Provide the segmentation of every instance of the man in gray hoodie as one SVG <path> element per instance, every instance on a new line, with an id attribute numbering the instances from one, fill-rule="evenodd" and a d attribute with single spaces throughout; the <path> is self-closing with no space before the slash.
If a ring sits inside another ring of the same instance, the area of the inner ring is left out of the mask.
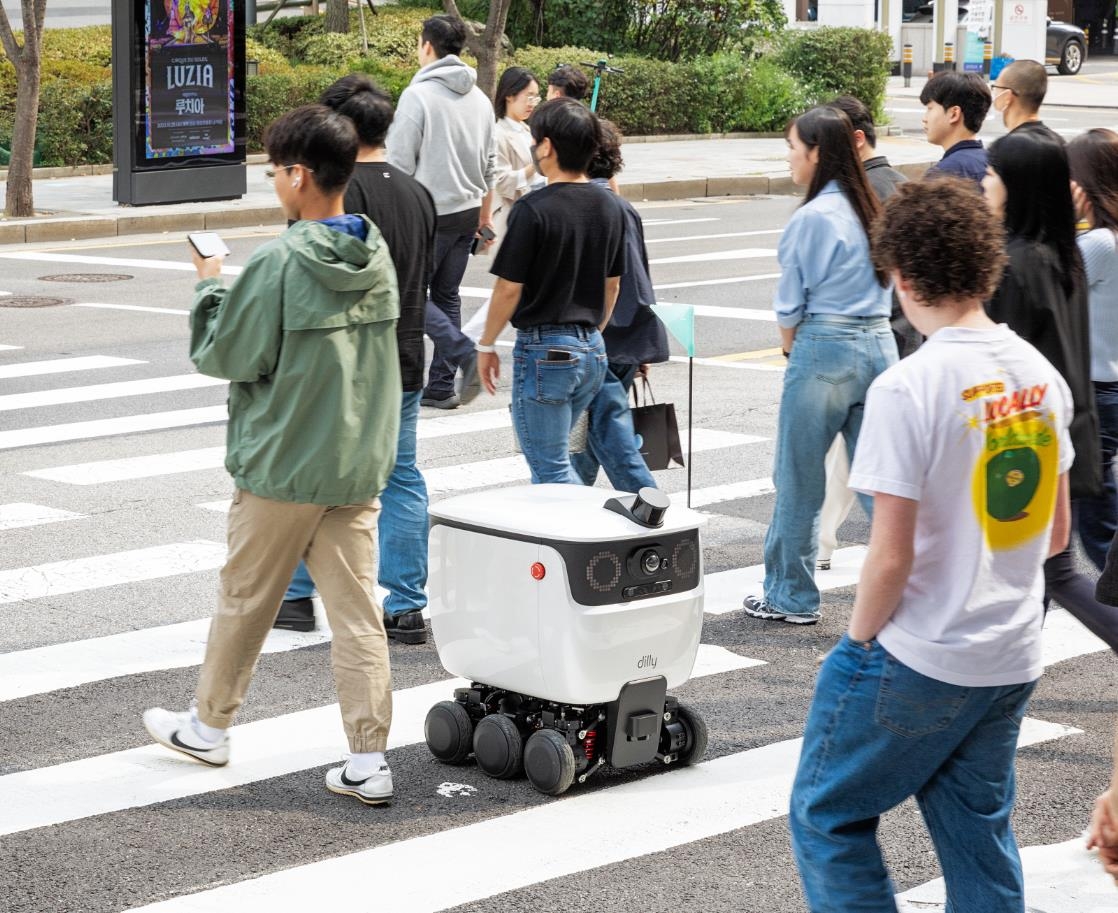
<path id="1" fill-rule="evenodd" d="M 458 58 L 467 38 L 464 24 L 457 18 L 439 14 L 424 21 L 418 44 L 419 70 L 401 96 L 386 142 L 389 163 L 411 175 L 432 194 L 438 217 L 434 265 L 429 285 L 425 330 L 436 346 L 421 404 L 449 410 L 473 399 L 479 391 L 473 342 L 461 332 L 461 301 L 458 291 L 468 262 L 471 245 L 482 228 L 492 229 L 492 191 L 496 181 L 496 122 L 491 102 L 476 85 L 476 71 Z M 455 392 L 455 373 L 462 370 L 461 388 Z"/>

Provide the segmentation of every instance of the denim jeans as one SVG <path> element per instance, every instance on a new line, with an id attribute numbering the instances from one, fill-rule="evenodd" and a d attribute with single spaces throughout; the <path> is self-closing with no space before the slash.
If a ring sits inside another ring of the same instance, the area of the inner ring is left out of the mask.
<path id="1" fill-rule="evenodd" d="M 571 428 L 599 391 L 607 370 L 604 344 L 598 329 L 574 325 L 546 325 L 518 331 L 513 354 L 513 379 L 511 395 L 512 421 L 523 453 L 530 467 L 532 483 L 583 484 L 570 462 L 569 437 Z M 548 358 L 548 352 L 564 352 L 570 357 L 557 360 Z"/>
<path id="2" fill-rule="evenodd" d="M 1115 483 L 1113 464 L 1118 448 L 1118 382 L 1095 382 L 1094 389 L 1099 419 L 1103 477 L 1103 492 L 1099 497 L 1078 499 L 1078 530 L 1084 550 L 1090 560 L 1101 571 L 1105 563 L 1106 554 L 1114 537 L 1118 520 L 1118 490 Z"/>
<path id="3" fill-rule="evenodd" d="M 396 464 L 380 497 L 381 509 L 378 537 L 379 554 L 378 583 L 389 591 L 383 609 L 391 616 L 427 606 L 425 590 L 428 565 L 427 517 L 428 499 L 425 481 L 416 464 L 417 424 L 421 394 L 417 391 L 403 393 L 399 438 Z M 311 597 L 316 587 L 304 563 L 300 562 L 284 598 L 288 600 Z"/>
<path id="4" fill-rule="evenodd" d="M 901 664 L 876 642 L 855 642 L 845 635 L 820 668 L 790 802 L 792 846 L 811 913 L 896 913 L 894 891 L 876 839 L 879 816 L 915 795 L 934 844 L 946 882 L 947 913 L 1025 913 L 1021 864 L 1010 820 L 1015 791 L 1014 758 L 1021 723 L 1034 683 L 998 687 L 966 688 L 930 679 Z"/>
<path id="5" fill-rule="evenodd" d="M 896 345 L 887 319 L 810 315 L 799 326 L 786 370 L 779 414 L 774 471 L 776 498 L 773 517 L 764 542 L 765 575 L 764 595 L 771 605 L 786 613 L 811 614 L 819 609 L 819 592 L 814 580 L 820 511 L 825 497 L 825 457 L 836 435 L 842 433 L 851 459 L 860 429 L 867 390 L 876 376 L 897 361 Z M 872 511 L 871 498 L 860 498 L 868 514 Z"/>
<path id="6" fill-rule="evenodd" d="M 594 485 L 600 467 L 604 469 L 612 487 L 619 491 L 635 493 L 642 487 L 656 487 L 656 482 L 641 455 L 631 416 L 628 398 L 639 365 L 620 364 L 609 362 L 601 388 L 590 404 L 586 451 L 571 454 L 571 462 L 582 483 L 588 486 Z"/>
<path id="7" fill-rule="evenodd" d="M 430 278 L 425 316 L 425 331 L 435 345 L 424 396 L 444 400 L 454 393 L 454 380 L 459 365 L 474 348 L 474 343 L 461 332 L 461 301 L 459 290 L 470 256 L 470 247 L 478 226 L 479 210 L 474 209 L 439 217 L 436 234 L 433 272 Z"/>

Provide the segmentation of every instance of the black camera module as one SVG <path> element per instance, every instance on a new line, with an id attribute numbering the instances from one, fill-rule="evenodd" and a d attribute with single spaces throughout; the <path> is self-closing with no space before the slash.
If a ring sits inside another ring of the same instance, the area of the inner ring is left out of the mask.
<path id="1" fill-rule="evenodd" d="M 631 577 L 640 578 L 651 578 L 666 571 L 670 565 L 668 559 L 661 555 L 657 546 L 641 546 L 633 552 L 628 561 L 628 569 Z"/>

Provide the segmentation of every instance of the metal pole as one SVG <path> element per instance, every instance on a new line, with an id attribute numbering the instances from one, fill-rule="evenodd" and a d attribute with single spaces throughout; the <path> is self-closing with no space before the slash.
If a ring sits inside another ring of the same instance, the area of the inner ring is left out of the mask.
<path id="1" fill-rule="evenodd" d="M 692 444 L 693 430 L 693 375 L 694 357 L 689 355 L 688 400 L 688 446 L 687 469 L 687 508 L 691 507 L 693 448 Z"/>

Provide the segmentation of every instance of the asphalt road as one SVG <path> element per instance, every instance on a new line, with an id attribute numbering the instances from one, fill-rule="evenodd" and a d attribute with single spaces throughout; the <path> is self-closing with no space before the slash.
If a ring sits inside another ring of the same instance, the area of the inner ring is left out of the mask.
<path id="1" fill-rule="evenodd" d="M 659 298 L 699 305 L 693 413 L 695 502 L 710 516 L 703 535 L 708 594 L 701 668 L 678 694 L 702 713 L 711 731 L 707 762 L 691 770 L 607 772 L 554 801 L 535 794 L 524 780 L 492 781 L 474 767 L 446 768 L 433 760 L 420 739 L 423 713 L 452 690 L 433 646 L 392 646 L 396 715 L 391 752 L 397 798 L 390 808 L 371 809 L 324 791 L 321 776 L 344 752 L 324 636 L 274 638 L 233 733 L 233 762 L 214 772 L 149 746 L 139 716 L 147 706 L 185 707 L 190 699 L 223 551 L 224 515 L 212 507 L 232 493 L 220 460 L 224 386 L 192 387 L 186 318 L 193 282 L 182 235 L 38 248 L 0 248 L 0 293 L 64 299 L 57 306 L 0 309 L 0 859 L 0 908 L 7 913 L 110 913 L 137 908 L 184 910 L 174 899 L 208 890 L 189 910 L 306 910 L 310 902 L 370 911 L 678 911 L 801 913 L 804 908 L 782 816 L 817 659 L 835 643 L 848 620 L 867 523 L 857 508 L 842 530 L 843 559 L 818 579 L 825 587 L 822 623 L 812 629 L 750 620 L 738 608 L 760 561 L 773 497 L 767 490 L 782 370 L 769 310 L 780 230 L 796 203 L 790 197 L 642 204 Z M 1076 840 L 1109 773 L 1114 720 L 1115 660 L 1060 610 L 1050 618 L 1049 667 L 1030 706 L 1029 743 L 1019 752 L 1016 828 L 1022 846 L 1042 847 Z M 508 388 L 453 413 L 421 416 L 420 462 L 437 497 L 494 484 L 501 460 L 516 459 L 504 418 Z M 899 892 L 937 878 L 937 864 L 914 804 L 886 815 L 881 835 Z M 1030 898 L 1031 909 L 1045 913 L 1118 912 L 1118 895 L 1080 876 L 1077 890 Z M 676 403 L 686 435 L 687 364 L 676 360 L 653 371 L 656 396 Z M 269 232 L 230 233 L 231 265 L 242 264 Z M 488 264 L 478 259 L 466 274 L 467 313 L 480 304 Z M 683 492 L 687 473 L 677 468 L 657 475 L 665 491 Z M 109 282 L 45 281 L 43 276 L 78 273 L 121 277 Z M 1035 886 L 1058 876 L 1027 861 Z"/>

